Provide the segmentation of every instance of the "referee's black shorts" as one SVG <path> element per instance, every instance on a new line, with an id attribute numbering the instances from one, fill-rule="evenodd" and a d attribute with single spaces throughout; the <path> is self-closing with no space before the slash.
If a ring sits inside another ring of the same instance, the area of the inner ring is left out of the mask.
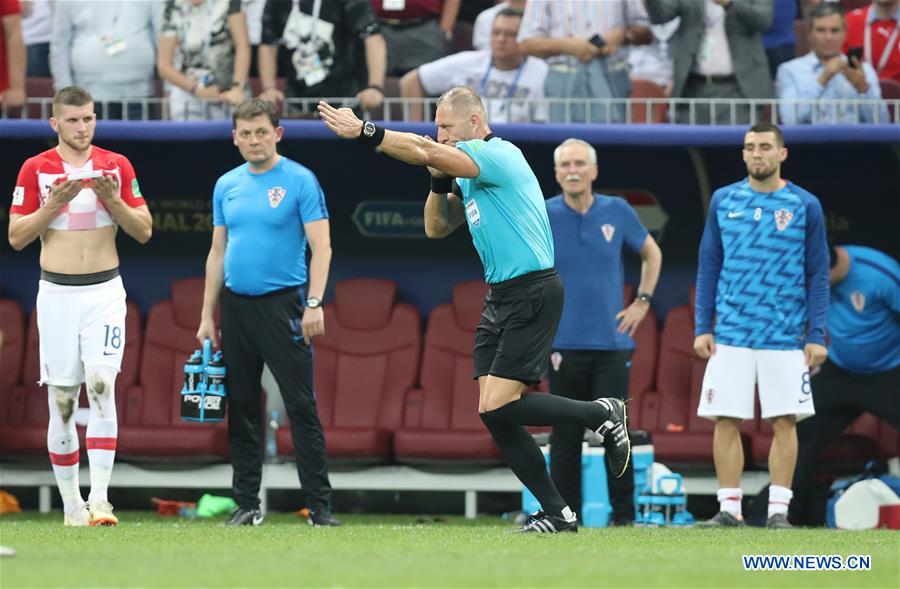
<path id="1" fill-rule="evenodd" d="M 561 317 L 563 306 L 563 286 L 558 274 L 554 268 L 532 272 L 500 283 L 491 285 L 476 332 L 473 356 L 475 379 L 487 375 L 518 381 L 531 385 L 540 382 L 545 373 L 553 342 Z"/>

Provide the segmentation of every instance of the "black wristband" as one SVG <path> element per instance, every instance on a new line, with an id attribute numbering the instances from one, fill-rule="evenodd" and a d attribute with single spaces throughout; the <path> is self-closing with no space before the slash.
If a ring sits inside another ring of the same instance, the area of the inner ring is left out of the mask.
<path id="1" fill-rule="evenodd" d="M 439 194 L 444 194 L 452 192 L 452 184 L 453 180 L 450 176 L 439 177 L 431 176 L 431 182 L 430 187 L 432 192 Z"/>
<path id="2" fill-rule="evenodd" d="M 373 147 L 378 147 L 383 140 L 385 133 L 384 129 L 376 125 L 370 121 L 365 121 L 363 127 L 357 139 L 362 142 Z"/>
<path id="3" fill-rule="evenodd" d="M 365 89 L 372 89 L 376 90 L 382 94 L 383 95 L 384 95 L 384 91 L 383 87 L 375 84 L 370 84 L 365 87 Z"/>

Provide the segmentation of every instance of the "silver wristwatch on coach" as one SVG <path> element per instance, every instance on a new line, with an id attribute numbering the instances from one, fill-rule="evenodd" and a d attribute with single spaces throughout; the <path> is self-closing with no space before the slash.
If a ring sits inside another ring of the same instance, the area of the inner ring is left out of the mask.
<path id="1" fill-rule="evenodd" d="M 313 297 L 309 297 L 306 301 L 306 306 L 309 308 L 314 309 L 322 307 L 322 302 L 319 298 Z"/>

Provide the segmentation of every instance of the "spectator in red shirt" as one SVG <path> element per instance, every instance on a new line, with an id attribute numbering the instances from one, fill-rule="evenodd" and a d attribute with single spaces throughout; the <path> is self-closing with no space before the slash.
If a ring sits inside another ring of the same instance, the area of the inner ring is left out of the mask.
<path id="1" fill-rule="evenodd" d="M 18 107 L 25 103 L 25 87 L 26 53 L 22 34 L 20 9 L 19 0 L 0 0 L 0 17 L 2 21 L 0 28 L 0 104 L 9 107 Z"/>
<path id="2" fill-rule="evenodd" d="M 851 11 L 846 15 L 847 35 L 843 49 L 846 54 L 851 47 L 862 47 L 864 60 L 873 66 L 880 79 L 891 79 L 900 82 L 900 25 L 900 0 L 874 0 L 869 6 Z"/>

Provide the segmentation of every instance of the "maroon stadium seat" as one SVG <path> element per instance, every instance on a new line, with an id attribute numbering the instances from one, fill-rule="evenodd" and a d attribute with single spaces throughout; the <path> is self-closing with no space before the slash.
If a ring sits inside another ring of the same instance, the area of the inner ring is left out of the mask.
<path id="1" fill-rule="evenodd" d="M 138 459 L 151 459 L 177 457 L 188 459 L 222 459 L 228 456 L 226 423 L 212 424 L 189 423 L 181 421 L 179 392 L 183 384 L 183 368 L 188 357 L 198 346 L 195 336 L 199 323 L 204 284 L 202 277 L 174 281 L 172 285 L 172 299 L 160 302 L 153 306 L 148 317 L 140 367 L 140 384 L 133 385 L 117 397 L 119 413 L 118 455 Z"/>
<path id="2" fill-rule="evenodd" d="M 406 401 L 403 427 L 395 434 L 394 447 L 397 460 L 404 462 L 419 462 L 460 461 L 472 463 L 500 463 L 500 454 L 478 415 L 478 384 L 473 380 L 472 350 L 475 329 L 478 323 L 488 286 L 480 281 L 469 281 L 455 285 L 453 292 L 453 303 L 436 306 L 430 315 L 426 332 L 420 381 L 422 389 L 411 391 Z"/>
<path id="3" fill-rule="evenodd" d="M 397 285 L 389 280 L 361 278 L 336 282 L 334 303 L 325 306 L 325 334 L 315 339 L 314 352 L 315 384 L 319 414 L 325 431 L 326 447 L 329 458 L 371 461 L 384 461 L 389 459 L 393 434 L 401 424 L 404 399 L 410 388 L 414 386 L 421 352 L 421 330 L 419 313 L 412 305 L 396 303 Z M 277 434 L 278 451 L 282 454 L 293 454 L 289 426 L 280 428 Z"/>
<path id="4" fill-rule="evenodd" d="M 660 102 L 655 102 L 649 107 L 650 117 L 648 122 L 648 107 L 646 102 L 642 101 L 636 101 L 631 106 L 631 122 L 635 124 L 652 124 L 668 122 L 667 117 L 668 105 Z M 663 87 L 650 80 L 638 79 L 631 79 L 631 86 L 632 88 L 630 97 L 633 99 L 663 99 L 668 98 Z"/>
<path id="5" fill-rule="evenodd" d="M 24 359 L 21 384 L 17 384 L 8 392 L 4 391 L 0 398 L 0 454 L 11 456 L 30 456 L 47 454 L 46 439 L 49 416 L 47 390 L 37 384 L 40 377 L 39 340 L 35 311 L 30 318 L 24 349 Z M 141 321 L 138 306 L 130 301 L 127 305 L 126 326 L 126 342 L 122 370 L 116 381 L 116 403 L 120 424 L 124 407 L 125 391 L 136 381 L 141 347 Z M 82 407 L 89 406 L 83 386 L 78 404 Z M 84 448 L 84 428 L 78 427 L 82 450 Z"/>
<path id="6" fill-rule="evenodd" d="M 641 409 L 643 395 L 652 390 L 655 384 L 659 342 L 658 322 L 655 313 L 651 308 L 637 329 L 634 336 L 635 350 L 632 360 L 632 364 L 628 394 L 630 398 L 628 411 L 631 429 L 638 429 L 643 427 L 641 420 Z M 633 302 L 635 289 L 632 285 L 625 284 L 623 299 L 624 306 Z"/>
<path id="7" fill-rule="evenodd" d="M 7 423 L 5 416 L 6 403 L 2 400 L 8 399 L 14 386 L 21 382 L 22 370 L 25 347 L 25 331 L 23 310 L 17 301 L 10 300 L 0 300 L 0 331 L 2 331 L 2 348 L 0 348 L 0 423 Z"/>

